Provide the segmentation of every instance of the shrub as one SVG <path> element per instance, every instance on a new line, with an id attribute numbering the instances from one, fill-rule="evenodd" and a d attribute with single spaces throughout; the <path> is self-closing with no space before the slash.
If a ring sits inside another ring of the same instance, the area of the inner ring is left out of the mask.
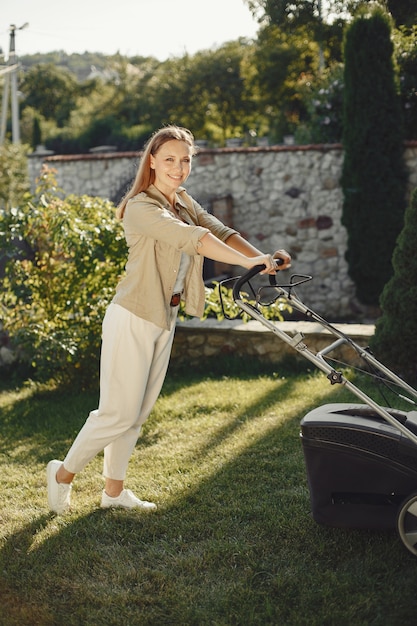
<path id="1" fill-rule="evenodd" d="M 69 196 L 64 198 L 57 188 L 53 171 L 46 168 L 41 173 L 36 192 L 27 202 L 4 213 L 2 218 L 1 243 L 9 258 L 1 298 L 1 315 L 4 326 L 17 348 L 19 361 L 30 365 L 34 378 L 44 380 L 52 377 L 61 382 L 77 382 L 84 387 L 97 377 L 102 319 L 126 260 L 126 248 L 121 225 L 115 217 L 112 202 L 98 198 Z M 27 254 L 17 254 L 16 242 L 25 242 Z"/>
<path id="2" fill-rule="evenodd" d="M 24 197 L 29 191 L 29 181 L 26 154 L 28 150 L 28 146 L 6 142 L 0 149 L 0 211 L 9 211 L 11 207 L 22 202 Z"/>
<path id="3" fill-rule="evenodd" d="M 234 301 L 233 296 L 233 288 L 228 285 L 232 284 L 234 279 L 229 279 L 221 283 L 213 282 L 214 288 L 205 287 L 205 308 L 202 320 L 210 318 L 214 318 L 221 321 L 225 319 L 241 319 L 244 323 L 254 319 L 249 314 L 241 310 Z M 279 297 L 266 306 L 258 305 L 258 309 L 266 319 L 273 320 L 283 321 L 284 317 L 283 312 L 292 313 L 292 307 L 284 297 Z M 241 293 L 247 302 L 255 306 L 256 300 L 253 294 L 249 294 L 245 291 Z M 179 311 L 179 319 L 187 319 L 182 304 Z M 274 295 L 269 292 L 272 300 Z"/>
<path id="4" fill-rule="evenodd" d="M 412 195 L 411 202 L 405 213 L 404 226 L 398 238 L 393 255 L 393 275 L 384 288 L 380 301 L 382 313 L 376 324 L 375 334 L 371 342 L 371 346 L 377 357 L 411 384 L 416 387 L 417 379 L 417 319 L 415 313 L 417 309 L 417 258 L 415 253 L 417 246 L 417 234 L 415 226 L 417 222 L 417 188 Z"/>

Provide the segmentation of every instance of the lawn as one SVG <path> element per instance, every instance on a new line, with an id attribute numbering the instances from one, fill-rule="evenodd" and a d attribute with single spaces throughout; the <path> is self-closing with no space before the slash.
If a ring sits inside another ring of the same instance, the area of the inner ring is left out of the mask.
<path id="1" fill-rule="evenodd" d="M 416 623 L 417 595 L 417 559 L 405 549 L 396 531 L 346 530 L 320 526 L 312 519 L 303 453 L 299 435 L 301 418 L 312 408 L 331 401 L 355 401 L 346 390 L 331 385 L 323 374 L 307 370 L 249 371 L 238 374 L 225 363 L 222 374 L 196 371 L 191 374 L 170 372 L 162 394 L 143 431 L 130 464 L 126 486 L 143 498 L 157 502 L 158 510 L 154 514 L 98 509 L 103 482 L 99 456 L 74 481 L 71 512 L 60 517 L 49 513 L 46 502 L 45 469 L 50 458 L 62 458 L 91 408 L 96 408 L 97 392 L 67 391 L 27 384 L 3 383 L 0 395 L 1 565 L 1 596 L 0 623 L 5 626 L 88 626 L 171 625 L 175 626 L 356 625 L 402 626 Z"/>

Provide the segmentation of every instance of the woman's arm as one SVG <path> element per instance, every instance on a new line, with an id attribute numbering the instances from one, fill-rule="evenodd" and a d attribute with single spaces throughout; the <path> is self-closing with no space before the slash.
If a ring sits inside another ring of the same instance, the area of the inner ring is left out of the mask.
<path id="1" fill-rule="evenodd" d="M 246 246 L 240 242 L 232 242 L 236 245 L 232 246 L 223 242 L 209 232 L 199 240 L 198 253 L 203 256 L 226 264 L 239 265 L 248 269 L 256 265 L 265 265 L 267 268 L 260 273 L 268 273 L 276 269 L 272 255 L 262 253 L 258 251 L 251 245 Z M 227 239 L 227 243 L 231 239 L 237 237 L 244 242 L 246 241 L 238 235 L 233 235 Z"/>
<path id="2" fill-rule="evenodd" d="M 246 256 L 257 256 L 262 255 L 262 252 L 260 251 L 254 246 L 240 235 L 238 234 L 233 234 L 225 241 L 226 245 L 240 252 Z M 273 255 L 273 259 L 281 259 L 282 262 L 277 269 L 283 270 L 289 268 L 291 265 L 291 257 L 285 250 L 281 249 L 276 251 Z"/>

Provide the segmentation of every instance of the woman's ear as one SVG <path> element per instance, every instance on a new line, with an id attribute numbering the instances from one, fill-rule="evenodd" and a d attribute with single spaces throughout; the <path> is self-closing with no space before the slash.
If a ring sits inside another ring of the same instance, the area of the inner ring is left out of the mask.
<path id="1" fill-rule="evenodd" d="M 151 169 L 155 169 L 155 159 L 153 155 L 152 154 L 150 155 L 149 164 Z"/>

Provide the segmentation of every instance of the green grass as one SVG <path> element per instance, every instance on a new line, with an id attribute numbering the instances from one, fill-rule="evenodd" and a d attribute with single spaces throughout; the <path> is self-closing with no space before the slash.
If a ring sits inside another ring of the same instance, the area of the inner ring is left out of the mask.
<path id="1" fill-rule="evenodd" d="M 98 508 L 102 486 L 101 457 L 97 457 L 74 481 L 72 512 L 61 517 L 50 514 L 46 505 L 45 468 L 50 458 L 62 458 L 91 408 L 95 408 L 98 394 L 22 385 L 14 389 L 4 383 L 0 396 L 0 460 L 1 504 L 0 623 L 4 625 L 65 626 L 156 625 L 194 626 L 311 625 L 414 625 L 417 606 L 417 560 L 404 547 L 395 531 L 345 530 L 319 526 L 311 517 L 306 474 L 299 434 L 300 420 L 310 409 L 330 401 L 353 401 L 352 396 L 338 386 L 331 387 L 323 374 L 300 371 L 274 373 L 255 369 L 236 375 L 236 366 L 228 376 L 170 374 L 130 462 L 127 485 L 141 497 L 158 502 L 158 512 L 149 515 L 119 510 L 103 511 Z"/>

